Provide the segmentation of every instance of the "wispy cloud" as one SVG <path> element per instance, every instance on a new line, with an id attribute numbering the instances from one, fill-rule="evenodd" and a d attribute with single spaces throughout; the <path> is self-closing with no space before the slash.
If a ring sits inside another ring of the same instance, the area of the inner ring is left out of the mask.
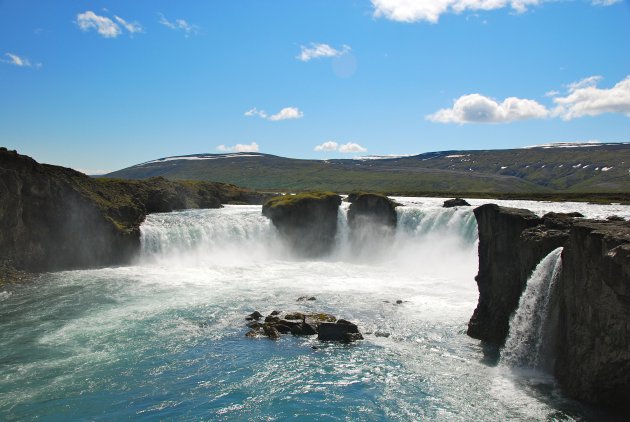
<path id="1" fill-rule="evenodd" d="M 42 63 L 37 63 L 33 64 L 28 58 L 11 53 L 7 52 L 4 56 L 8 58 L 0 58 L 0 62 L 10 64 L 19 67 L 35 67 L 37 68 L 42 67 Z"/>
<path id="2" fill-rule="evenodd" d="M 540 5 L 553 0 L 371 0 L 374 10 L 374 17 L 383 17 L 390 20 L 409 23 L 413 22 L 424 21 L 432 23 L 437 23 L 441 15 L 448 13 L 456 13 L 495 10 L 509 7 L 517 13 L 523 13 L 527 11 L 529 7 Z M 617 3 L 621 3 L 622 0 L 592 0 L 591 3 L 597 6 L 609 6 Z"/>
<path id="3" fill-rule="evenodd" d="M 569 92 L 567 96 L 561 97 L 556 97 L 552 100 L 557 105 L 552 114 L 560 117 L 564 120 L 569 120 L 580 117 L 587 116 L 594 116 L 606 113 L 619 113 L 630 117 L 630 75 L 629 75 L 609 89 L 602 89 L 597 87 L 598 82 L 602 79 L 600 76 L 592 76 L 568 85 Z"/>
<path id="4" fill-rule="evenodd" d="M 186 37 L 198 34 L 200 27 L 194 24 L 192 24 L 183 19 L 176 19 L 172 21 L 166 18 L 162 13 L 158 13 L 159 17 L 160 15 L 159 23 L 168 28 L 174 30 L 180 30 L 184 32 Z"/>
<path id="5" fill-rule="evenodd" d="M 340 144 L 334 141 L 328 141 L 314 147 L 314 151 L 320 152 L 325 151 L 337 151 L 343 153 L 350 153 L 367 152 L 367 149 L 357 143 L 351 142 L 344 144 Z"/>
<path id="6" fill-rule="evenodd" d="M 137 22 L 128 22 L 122 18 L 118 16 L 115 15 L 114 17 L 117 22 L 127 30 L 130 34 L 141 33 L 143 32 L 143 29 L 141 25 Z"/>
<path id="7" fill-rule="evenodd" d="M 268 115 L 264 110 L 259 110 L 255 107 L 243 113 L 248 117 L 257 116 L 263 119 L 273 121 L 277 121 L 294 119 L 298 119 L 304 117 L 304 113 L 296 107 L 287 107 L 282 109 L 277 113 L 272 115 Z"/>
<path id="8" fill-rule="evenodd" d="M 141 25 L 137 22 L 129 22 L 122 18 L 115 15 L 113 20 L 106 16 L 97 15 L 92 10 L 77 14 L 76 23 L 81 30 L 85 32 L 91 30 L 95 30 L 100 35 L 105 38 L 115 38 L 119 36 L 123 33 L 121 26 L 132 35 L 143 31 Z M 119 23 L 117 24 L 114 20 L 115 20 Z"/>
<path id="9" fill-rule="evenodd" d="M 259 146 L 255 141 L 250 144 L 237 144 L 233 146 L 219 145 L 215 148 L 218 150 L 224 152 L 259 152 Z"/>
<path id="10" fill-rule="evenodd" d="M 478 94 L 464 95 L 455 100 L 451 108 L 442 109 L 425 117 L 430 121 L 442 123 L 506 123 L 535 118 L 543 118 L 548 116 L 549 112 L 546 107 L 533 100 L 510 97 L 500 102 L 488 97 Z"/>
<path id="11" fill-rule="evenodd" d="M 245 116 L 249 117 L 254 116 L 258 116 L 264 119 L 265 119 L 268 117 L 266 112 L 262 110 L 259 110 L 255 107 L 251 109 L 244 113 Z"/>
<path id="12" fill-rule="evenodd" d="M 328 57 L 338 57 L 346 54 L 351 51 L 351 47 L 347 45 L 343 45 L 340 49 L 336 49 L 327 44 L 317 43 L 311 43 L 309 47 L 302 45 L 300 54 L 296 58 L 302 61 L 307 62 L 313 59 Z"/>

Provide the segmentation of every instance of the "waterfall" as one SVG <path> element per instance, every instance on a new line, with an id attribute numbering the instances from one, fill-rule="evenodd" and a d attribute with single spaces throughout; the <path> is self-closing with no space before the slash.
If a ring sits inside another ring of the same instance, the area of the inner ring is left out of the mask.
<path id="1" fill-rule="evenodd" d="M 501 362 L 511 367 L 528 367 L 542 369 L 546 340 L 549 334 L 548 325 L 549 303 L 554 284 L 562 269 L 561 255 L 563 248 L 559 247 L 547 255 L 537 266 L 527 282 L 527 286 L 520 299 L 518 307 L 510 319 L 509 334 L 501 354 Z"/>
<path id="2" fill-rule="evenodd" d="M 262 216 L 260 206 L 230 205 L 220 209 L 193 210 L 149 215 L 141 227 L 142 252 L 139 261 L 145 264 L 160 263 L 166 265 L 204 266 L 211 265 L 230 265 L 245 261 L 261 262 L 271 260 L 297 259 L 284 245 L 271 221 Z M 447 209 L 439 207 L 404 206 L 398 208 L 398 228 L 390 239 L 375 237 L 359 244 L 352 242 L 347 219 L 348 203 L 343 203 L 338 212 L 338 223 L 334 249 L 326 259 L 336 261 L 349 261 L 357 263 L 377 263 L 394 262 L 427 271 L 442 272 L 465 266 L 476 260 L 477 225 L 471 208 Z"/>

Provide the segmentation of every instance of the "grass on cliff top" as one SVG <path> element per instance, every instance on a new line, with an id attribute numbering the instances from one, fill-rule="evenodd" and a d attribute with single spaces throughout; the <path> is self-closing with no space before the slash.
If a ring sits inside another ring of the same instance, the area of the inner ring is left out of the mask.
<path id="1" fill-rule="evenodd" d="M 283 195 L 274 197 L 268 200 L 265 204 L 265 208 L 273 208 L 285 206 L 295 205 L 304 201 L 317 200 L 323 200 L 334 197 L 338 197 L 338 195 L 332 192 L 303 192 L 305 193 L 291 194 Z"/>

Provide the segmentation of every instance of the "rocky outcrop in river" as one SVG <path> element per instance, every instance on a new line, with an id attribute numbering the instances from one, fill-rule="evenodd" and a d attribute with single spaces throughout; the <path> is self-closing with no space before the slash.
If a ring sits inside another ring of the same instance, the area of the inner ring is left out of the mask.
<path id="1" fill-rule="evenodd" d="M 630 287 L 630 223 L 622 221 L 602 221 L 580 220 L 576 214 L 548 214 L 540 218 L 526 210 L 505 208 L 490 204 L 475 209 L 479 232 L 479 272 L 476 278 L 479 289 L 479 303 L 469 323 L 468 335 L 501 346 L 508 334 L 510 316 L 516 309 L 528 278 L 538 262 L 559 245 L 564 247 L 562 255 L 563 268 L 550 300 L 551 328 L 555 333 L 556 340 L 552 349 L 553 371 L 561 385 L 571 396 L 593 403 L 620 408 L 630 396 Z"/>
<path id="2" fill-rule="evenodd" d="M 393 233 L 397 225 L 397 215 L 395 207 L 399 205 L 387 197 L 383 195 L 368 193 L 361 193 L 357 194 L 352 194 L 348 196 L 348 200 L 351 204 L 348 210 L 347 217 L 351 232 L 357 232 L 366 227 L 373 229 L 381 229 Z"/>
<path id="3" fill-rule="evenodd" d="M 140 236 L 139 227 L 147 213 L 169 211 L 188 208 L 216 208 L 227 202 L 250 202 L 256 200 L 256 194 L 232 185 L 201 182 L 174 182 L 159 177 L 141 181 L 92 178 L 72 169 L 38 163 L 31 158 L 0 147 L 0 263 L 17 269 L 31 271 L 47 271 L 123 264 L 131 260 L 139 248 Z"/>
<path id="4" fill-rule="evenodd" d="M 283 195 L 272 198 L 265 203 L 262 210 L 263 215 L 270 218 L 288 248 L 296 254 L 309 257 L 318 257 L 330 253 L 333 247 L 337 228 L 338 210 L 341 203 L 341 197 L 335 193 L 316 192 L 291 195 Z"/>

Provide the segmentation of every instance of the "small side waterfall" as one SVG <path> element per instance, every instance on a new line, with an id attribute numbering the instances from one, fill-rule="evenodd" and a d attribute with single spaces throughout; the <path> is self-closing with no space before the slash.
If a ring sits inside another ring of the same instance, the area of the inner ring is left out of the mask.
<path id="1" fill-rule="evenodd" d="M 520 299 L 518 308 L 510 319 L 509 335 L 501 354 L 501 362 L 511 367 L 528 367 L 542 369 L 546 340 L 548 336 L 548 319 L 550 298 L 554 284 L 562 268 L 561 255 L 563 248 L 559 247 L 551 252 L 539 263 L 527 282 L 527 286 Z"/>

